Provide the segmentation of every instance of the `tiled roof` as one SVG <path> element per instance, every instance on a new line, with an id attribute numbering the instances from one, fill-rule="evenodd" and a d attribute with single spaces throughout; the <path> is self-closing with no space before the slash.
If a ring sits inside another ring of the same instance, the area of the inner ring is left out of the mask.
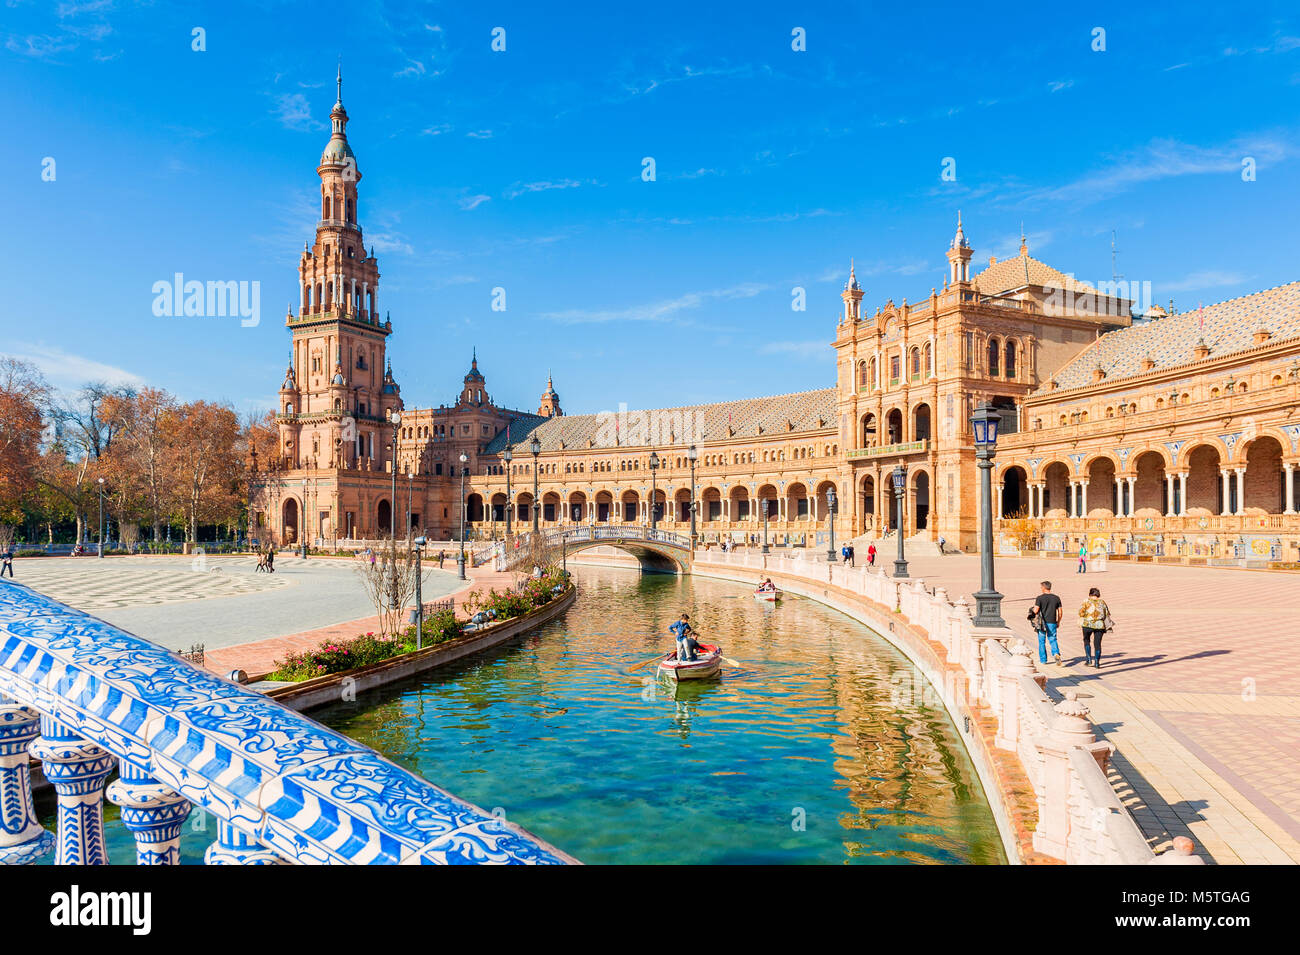
<path id="1" fill-rule="evenodd" d="M 1022 251 L 1018 256 L 990 265 L 974 277 L 973 284 L 981 294 L 994 295 L 1029 285 L 1043 286 L 1096 295 L 1097 290 L 1086 283 L 1070 278 L 1056 269 L 1028 255 L 1027 251 Z"/>
<path id="2" fill-rule="evenodd" d="M 636 443 L 637 434 L 656 427 L 671 434 L 677 444 L 688 444 L 695 440 L 737 440 L 813 432 L 837 427 L 836 388 L 759 398 L 643 411 L 628 411 L 617 432 L 612 428 L 613 413 L 538 418 L 531 415 L 513 419 L 510 430 L 510 441 L 518 454 L 535 433 L 541 441 L 543 451 L 554 451 L 562 448 L 587 450 L 589 441 L 601 448 L 620 446 L 651 447 L 643 440 Z M 500 453 L 507 445 L 504 429 L 484 449 L 487 454 Z M 622 443 L 630 432 L 635 442 L 629 445 L 616 445 L 605 437 L 614 432 Z M 689 428 L 690 434 L 678 434 L 675 428 Z M 656 447 L 667 444 L 670 436 L 666 434 Z"/>
<path id="3" fill-rule="evenodd" d="M 1145 373 L 1140 366 L 1148 356 L 1155 362 L 1151 372 L 1191 362 L 1195 359 L 1194 350 L 1202 339 L 1209 348 L 1209 358 L 1216 358 L 1255 347 L 1254 335 L 1259 329 L 1268 330 L 1271 342 L 1300 336 L 1300 280 L 1195 310 L 1179 313 L 1105 334 L 1053 376 L 1061 389 L 1081 387 L 1092 383 L 1094 370 L 1100 365 L 1108 382 Z"/>

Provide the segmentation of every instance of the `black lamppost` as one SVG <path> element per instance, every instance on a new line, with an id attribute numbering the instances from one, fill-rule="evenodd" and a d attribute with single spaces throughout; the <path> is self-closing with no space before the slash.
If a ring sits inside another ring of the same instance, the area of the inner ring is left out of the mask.
<path id="1" fill-rule="evenodd" d="M 827 560 L 832 563 L 836 561 L 836 554 L 834 544 L 834 517 L 836 510 L 836 499 L 834 488 L 832 487 L 827 490 L 826 496 L 828 515 L 828 520 L 830 535 L 829 548 L 827 554 Z"/>
<path id="2" fill-rule="evenodd" d="M 652 478 L 652 488 L 650 502 L 650 527 L 653 532 L 657 527 L 656 514 L 656 498 L 657 494 L 656 485 L 656 474 L 660 464 L 660 460 L 656 453 L 652 450 L 649 460 L 649 466 L 651 470 Z"/>
<path id="3" fill-rule="evenodd" d="M 760 499 L 760 504 L 763 521 L 763 543 L 761 553 L 766 555 L 770 553 L 770 549 L 768 539 L 768 522 L 769 502 L 765 497 Z"/>
<path id="4" fill-rule="evenodd" d="M 103 502 L 104 478 L 100 477 L 98 481 L 99 505 L 98 534 L 98 549 L 97 558 L 103 558 L 104 529 L 103 512 Z"/>
<path id="5" fill-rule="evenodd" d="M 511 446 L 507 446 L 503 454 L 503 459 L 506 465 L 507 491 L 506 520 L 506 536 L 508 540 L 512 535 L 512 512 L 514 505 L 512 498 L 511 485 L 511 472 L 513 455 Z"/>
<path id="6" fill-rule="evenodd" d="M 906 490 L 907 469 L 900 461 L 891 474 L 896 502 L 896 530 L 898 537 L 898 553 L 895 563 L 895 570 L 894 577 L 899 578 L 909 578 L 907 562 L 904 553 L 904 501 Z"/>
<path id="7" fill-rule="evenodd" d="M 412 512 L 413 480 L 414 473 L 407 471 L 408 481 L 408 496 L 406 516 L 406 535 L 409 540 L 412 526 L 411 518 Z"/>
<path id="8" fill-rule="evenodd" d="M 534 459 L 533 475 L 534 479 L 534 492 L 532 504 L 532 519 L 534 536 L 539 533 L 539 504 L 538 461 L 541 449 L 541 443 L 535 433 L 530 443 L 530 450 Z"/>
<path id="9" fill-rule="evenodd" d="M 414 539 L 416 586 L 416 636 L 417 650 L 422 648 L 423 611 L 421 566 L 422 550 L 426 543 L 426 539 L 423 535 Z"/>
<path id="10" fill-rule="evenodd" d="M 1001 416 L 990 402 L 983 402 L 971 416 L 980 480 L 980 523 L 981 589 L 975 593 L 976 609 L 973 625 L 977 627 L 1006 627 L 1000 613 L 1001 594 L 995 590 L 994 575 L 992 497 L 991 474 Z"/>
<path id="11" fill-rule="evenodd" d="M 695 471 L 698 454 L 697 447 L 693 443 L 689 448 L 687 454 L 690 466 L 690 545 L 693 551 L 695 547 L 697 533 L 696 524 L 696 517 L 697 513 Z"/>
<path id="12" fill-rule="evenodd" d="M 459 457 L 461 465 L 460 500 L 461 504 L 460 539 L 460 546 L 458 558 L 458 575 L 461 580 L 466 579 L 465 530 L 466 509 L 465 486 L 465 477 L 468 471 L 467 465 L 468 457 L 466 453 L 462 452 Z"/>
<path id="13" fill-rule="evenodd" d="M 395 409 L 389 409 L 388 414 L 389 421 L 392 426 L 392 438 L 390 468 L 392 479 L 390 502 L 390 534 L 395 540 L 396 487 L 398 432 L 401 419 L 400 413 Z"/>

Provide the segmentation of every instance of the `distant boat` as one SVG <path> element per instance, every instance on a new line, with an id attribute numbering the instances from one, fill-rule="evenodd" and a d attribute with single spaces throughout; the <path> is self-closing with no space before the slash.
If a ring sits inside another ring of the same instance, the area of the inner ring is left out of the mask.
<path id="1" fill-rule="evenodd" d="M 765 590 L 759 589 L 754 592 L 754 599 L 771 602 L 775 602 L 781 600 L 783 596 L 783 592 L 778 589 L 770 590 Z"/>
<path id="2" fill-rule="evenodd" d="M 698 644 L 697 649 L 697 659 L 692 661 L 678 661 L 676 651 L 669 652 L 659 663 L 658 668 L 661 674 L 675 681 L 694 679 L 703 679 L 715 676 L 719 673 L 722 663 L 722 650 L 718 645 Z"/>

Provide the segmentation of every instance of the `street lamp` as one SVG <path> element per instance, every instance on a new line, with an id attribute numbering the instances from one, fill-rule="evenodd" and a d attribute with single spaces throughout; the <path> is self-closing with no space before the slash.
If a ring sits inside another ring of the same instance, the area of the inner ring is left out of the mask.
<path id="1" fill-rule="evenodd" d="M 532 519 L 534 536 L 539 533 L 539 505 L 538 460 L 541 450 L 541 443 L 535 433 L 530 443 L 530 450 L 534 458 L 533 476 L 534 480 L 534 492 L 532 504 Z"/>
<path id="2" fill-rule="evenodd" d="M 462 452 L 459 457 L 461 465 L 460 499 L 461 503 L 460 540 L 460 546 L 458 560 L 458 575 L 461 580 L 466 580 L 465 565 L 466 561 L 465 550 L 465 520 L 466 516 L 465 477 L 468 470 L 467 466 L 468 458 L 467 454 Z"/>
<path id="3" fill-rule="evenodd" d="M 508 540 L 512 535 L 512 511 L 514 506 L 511 489 L 511 463 L 513 459 L 512 447 L 507 446 L 503 454 L 503 459 L 506 465 L 507 491 L 506 520 L 506 536 Z"/>
<path id="4" fill-rule="evenodd" d="M 416 638 L 417 650 L 422 649 L 423 608 L 422 595 L 421 562 L 422 550 L 426 543 L 426 539 L 423 535 L 414 539 L 413 543 L 416 561 L 415 567 L 416 579 Z"/>
<path id="5" fill-rule="evenodd" d="M 413 472 L 407 471 L 408 481 L 408 495 L 406 521 L 406 535 L 409 539 L 412 527 L 411 515 L 412 511 L 413 481 Z"/>
<path id="6" fill-rule="evenodd" d="M 656 484 L 656 474 L 660 464 L 660 460 L 656 453 L 652 450 L 649 460 L 649 466 L 651 470 L 652 478 L 652 487 L 650 503 L 650 527 L 653 532 L 657 527 L 656 514 L 656 499 L 657 495 Z"/>
<path id="7" fill-rule="evenodd" d="M 975 593 L 976 609 L 973 625 L 977 627 L 1006 627 L 1000 613 L 1001 594 L 996 591 L 994 577 L 992 497 L 991 474 L 1001 416 L 990 402 L 983 402 L 971 416 L 980 480 L 980 525 L 981 589 Z"/>
<path id="8" fill-rule="evenodd" d="M 392 473 L 392 484 L 390 502 L 390 534 L 395 540 L 396 484 L 397 450 L 398 432 L 401 419 L 400 413 L 395 409 L 389 409 L 388 417 L 391 424 L 393 433 L 391 449 L 390 469 Z"/>
<path id="9" fill-rule="evenodd" d="M 907 562 L 904 555 L 904 501 L 906 490 L 907 469 L 901 460 L 892 472 L 892 479 L 896 504 L 896 529 L 898 537 L 898 555 L 895 561 L 895 570 L 894 577 L 899 578 L 909 578 Z"/>
<path id="10" fill-rule="evenodd" d="M 761 553 L 765 555 L 770 553 L 770 549 L 768 539 L 768 523 L 769 501 L 766 497 L 760 499 L 760 504 L 763 521 L 763 543 Z"/>
<path id="11" fill-rule="evenodd" d="M 103 558 L 103 543 L 104 533 L 103 510 L 103 502 L 104 478 L 98 478 L 99 498 L 98 546 L 97 558 Z"/>
<path id="12" fill-rule="evenodd" d="M 690 543 L 692 550 L 695 548 L 697 532 L 696 525 L 696 517 L 697 513 L 695 471 L 698 454 L 697 448 L 693 443 L 689 448 L 687 454 L 690 466 Z"/>
<path id="13" fill-rule="evenodd" d="M 836 561 L 836 555 L 834 545 L 834 515 L 836 511 L 836 498 L 833 486 L 832 487 L 827 490 L 826 497 L 828 513 L 828 521 L 830 532 L 829 548 L 827 554 L 827 558 L 828 562 L 832 563 Z"/>

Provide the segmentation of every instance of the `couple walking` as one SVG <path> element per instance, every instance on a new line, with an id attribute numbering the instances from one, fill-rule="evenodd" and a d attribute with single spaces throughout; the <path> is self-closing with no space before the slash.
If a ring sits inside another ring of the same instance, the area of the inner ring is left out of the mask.
<path id="1" fill-rule="evenodd" d="M 1047 649 L 1049 645 L 1055 662 L 1060 665 L 1061 661 L 1057 640 L 1057 631 L 1063 617 L 1063 605 L 1060 597 L 1053 593 L 1051 581 L 1041 581 L 1041 591 L 1028 612 L 1028 618 L 1034 626 L 1038 637 L 1038 654 L 1040 663 L 1047 664 Z M 1100 668 L 1102 638 L 1108 630 L 1113 630 L 1115 625 L 1108 606 L 1101 597 L 1099 588 L 1093 586 L 1078 612 L 1085 653 L 1085 664 Z"/>

